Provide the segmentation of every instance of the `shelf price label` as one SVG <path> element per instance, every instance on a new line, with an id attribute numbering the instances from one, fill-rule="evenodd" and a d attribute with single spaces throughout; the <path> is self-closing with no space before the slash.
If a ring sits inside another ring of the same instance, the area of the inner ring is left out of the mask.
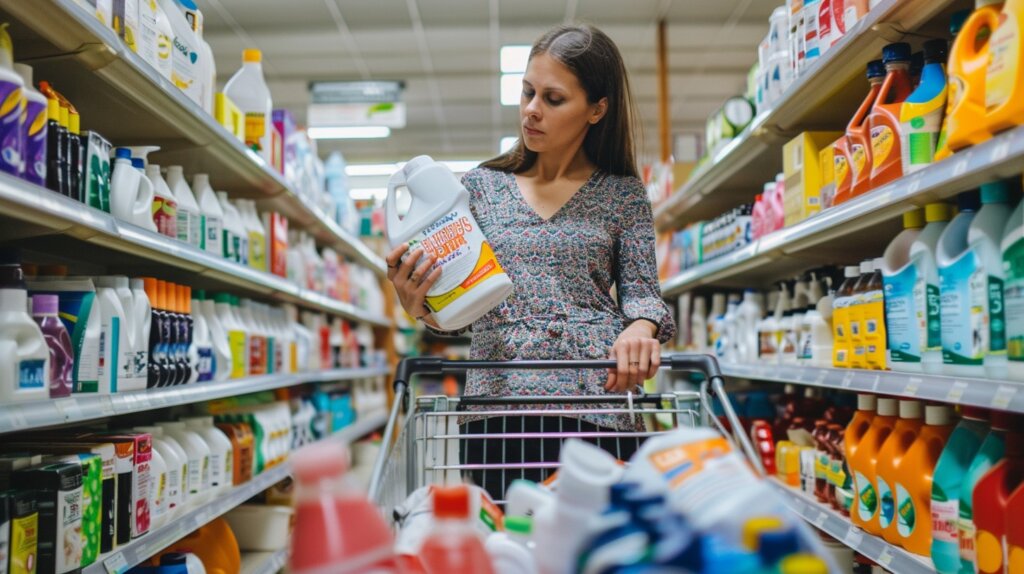
<path id="1" fill-rule="evenodd" d="M 1016 386 L 1000 385 L 993 397 L 991 404 L 992 408 L 1000 410 L 1008 410 L 1017 392 Z"/>
<path id="2" fill-rule="evenodd" d="M 851 371 L 847 371 L 844 375 L 841 382 L 841 386 L 844 388 L 848 388 L 850 387 L 855 376 L 855 373 Z"/>
<path id="3" fill-rule="evenodd" d="M 915 377 L 911 377 L 904 388 L 903 395 L 909 397 L 915 397 L 919 391 L 922 379 Z"/>
<path id="4" fill-rule="evenodd" d="M 822 369 L 818 371 L 817 377 L 815 380 L 815 385 L 820 387 L 824 383 L 828 376 L 829 370 Z"/>
<path id="5" fill-rule="evenodd" d="M 813 522 L 819 529 L 823 528 L 828 518 L 828 514 L 823 511 L 819 511 L 817 516 Z"/>
<path id="6" fill-rule="evenodd" d="M 127 561 L 121 552 L 118 552 L 104 561 L 104 568 L 108 574 L 121 574 L 129 568 Z"/>
<path id="7" fill-rule="evenodd" d="M 946 401 L 952 403 L 959 403 L 968 387 L 968 383 L 959 380 L 954 382 L 946 396 Z"/>
<path id="8" fill-rule="evenodd" d="M 844 539 L 845 543 L 850 547 L 855 549 L 859 548 L 863 540 L 864 536 L 863 532 L 858 528 L 851 525 Z"/>
<path id="9" fill-rule="evenodd" d="M 879 564 L 887 568 L 891 563 L 893 559 L 893 555 L 889 547 L 885 546 L 879 555 L 878 560 Z"/>

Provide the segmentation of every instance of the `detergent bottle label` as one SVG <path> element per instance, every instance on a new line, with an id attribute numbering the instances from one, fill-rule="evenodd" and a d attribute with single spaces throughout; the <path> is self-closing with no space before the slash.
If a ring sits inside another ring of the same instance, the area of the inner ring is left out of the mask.
<path id="1" fill-rule="evenodd" d="M 13 518 L 10 523 L 10 543 L 9 550 L 10 574 L 27 574 L 36 571 L 36 565 L 39 530 L 38 524 L 39 516 L 38 511 L 19 518 Z"/>
<path id="2" fill-rule="evenodd" d="M 945 364 L 972 365 L 982 365 L 988 336 L 988 329 L 982 323 L 988 303 L 987 285 L 984 279 L 977 255 L 973 249 L 969 249 L 950 265 L 940 269 L 941 319 L 943 358 Z"/>
<path id="3" fill-rule="evenodd" d="M 45 383 L 45 360 L 41 359 L 29 359 L 18 362 L 18 389 L 31 389 L 42 388 Z"/>
<path id="4" fill-rule="evenodd" d="M 975 539 L 977 532 L 973 518 L 972 510 L 967 510 L 961 505 L 958 524 L 958 533 L 961 562 L 971 565 L 975 564 L 977 555 L 976 550 Z"/>
<path id="5" fill-rule="evenodd" d="M 264 235 L 256 232 L 249 232 L 248 242 L 249 248 L 249 263 L 252 268 L 263 271 L 267 270 L 266 264 L 265 251 L 266 240 Z"/>
<path id="6" fill-rule="evenodd" d="M 887 528 L 894 521 L 896 513 L 896 503 L 895 494 L 887 481 L 880 476 L 877 476 L 879 501 L 879 518 L 880 524 L 883 529 Z"/>
<path id="7" fill-rule="evenodd" d="M 910 536 L 914 531 L 917 521 L 915 505 L 912 497 L 905 487 L 901 483 L 896 483 L 896 508 L 897 530 L 900 535 L 905 538 Z"/>
<path id="8" fill-rule="evenodd" d="M 864 145 L 859 143 L 852 143 L 850 147 L 851 151 L 851 164 L 853 180 L 858 181 L 863 177 L 866 177 L 870 174 L 866 171 L 867 165 L 867 151 Z M 843 181 L 838 178 L 837 181 Z M 837 170 L 837 178 L 839 172 Z"/>
<path id="9" fill-rule="evenodd" d="M 261 112 L 247 112 L 245 115 L 245 145 L 255 151 L 262 152 L 262 145 L 261 140 L 266 134 L 266 127 L 267 121 L 266 114 Z"/>
<path id="10" fill-rule="evenodd" d="M 100 348 L 101 335 L 91 340 L 86 336 L 96 293 L 87 291 L 79 292 L 61 292 L 59 296 L 59 316 L 70 336 L 75 359 L 73 369 L 74 393 L 98 392 L 102 354 Z"/>
<path id="11" fill-rule="evenodd" d="M 913 171 L 934 162 L 940 133 L 942 126 L 943 112 L 947 91 L 944 87 L 940 94 L 930 101 L 921 103 L 903 102 L 901 109 L 901 132 L 906 135 L 902 151 L 904 171 Z"/>
<path id="12" fill-rule="evenodd" d="M 240 378 L 246 375 L 247 360 L 246 337 L 244 332 L 237 330 L 229 331 L 228 337 L 232 360 L 231 371 L 231 378 Z"/>
<path id="13" fill-rule="evenodd" d="M 876 170 L 881 168 L 888 160 L 893 151 L 895 140 L 895 135 L 892 129 L 888 126 L 881 126 L 873 127 L 870 131 L 872 150 L 872 167 Z"/>
<path id="14" fill-rule="evenodd" d="M 215 370 L 215 359 L 212 347 L 201 347 L 197 349 L 198 360 L 197 364 L 198 376 L 197 382 L 205 382 L 213 380 Z"/>
<path id="15" fill-rule="evenodd" d="M 942 344 L 941 337 L 940 290 L 938 285 L 928 282 L 920 271 L 915 278 L 914 295 L 917 333 L 921 350 L 934 351 L 941 350 Z"/>
<path id="16" fill-rule="evenodd" d="M 986 530 L 979 530 L 977 533 L 976 543 L 977 571 L 986 573 L 995 572 L 1005 572 L 1004 568 L 1006 561 L 1006 554 L 1007 546 L 1005 542 L 1005 537 L 1000 537 Z"/>
<path id="17" fill-rule="evenodd" d="M 855 478 L 854 482 L 856 489 L 856 509 L 862 521 L 867 522 L 878 512 L 879 506 L 879 502 L 878 493 L 875 488 L 873 483 L 861 472 L 855 471 Z"/>
<path id="18" fill-rule="evenodd" d="M 152 206 L 152 216 L 158 232 L 163 235 L 171 237 L 177 237 L 177 220 L 178 216 L 177 203 L 171 199 L 158 196 L 154 198 Z"/>
<path id="19" fill-rule="evenodd" d="M 1004 308 L 1008 358 L 1012 361 L 1024 361 L 1024 239 L 1015 242 L 1006 249 L 1003 254 L 1003 267 L 1005 275 L 1005 282 L 1003 288 L 1003 308 Z"/>
<path id="20" fill-rule="evenodd" d="M 999 26 L 995 30 L 989 43 L 989 50 L 990 56 L 986 73 L 985 92 L 986 107 L 990 113 L 993 109 L 1001 106 L 1009 100 L 1016 84 L 1021 82 L 1020 51 L 1016 48 L 1021 32 L 1019 28 L 1019 15 L 1007 18 L 1004 12 L 1000 18 Z"/>
<path id="21" fill-rule="evenodd" d="M 844 153 L 835 153 L 833 160 L 835 177 L 835 181 L 839 184 L 846 182 L 850 175 L 850 167 L 848 159 Z"/>
<path id="22" fill-rule="evenodd" d="M 47 134 L 46 125 L 47 119 L 46 106 L 38 102 L 32 101 L 27 101 L 25 111 L 25 120 L 24 125 L 26 132 L 26 140 L 24 152 L 25 170 L 24 177 L 29 181 L 38 185 L 45 185 L 46 173 L 46 150 Z"/>
<path id="23" fill-rule="evenodd" d="M 201 222 L 202 231 L 201 240 L 201 248 L 209 252 L 223 254 L 223 249 L 221 245 L 223 231 L 221 218 L 214 216 L 201 215 Z"/>
<path id="24" fill-rule="evenodd" d="M 456 209 L 426 228 L 415 238 L 409 242 L 410 251 L 417 247 L 422 247 L 426 253 L 437 257 L 436 265 L 443 269 L 441 276 L 430 291 L 426 299 L 427 305 L 435 312 L 440 311 L 479 284 L 491 277 L 504 273 L 490 245 L 471 216 Z"/>
<path id="25" fill-rule="evenodd" d="M 916 294 L 917 288 L 922 282 L 918 281 L 917 267 L 912 263 L 893 275 L 883 275 L 885 316 L 890 359 L 896 363 L 916 363 L 921 361 L 921 335 L 920 312 L 917 307 L 918 301 Z"/>
<path id="26" fill-rule="evenodd" d="M 15 82 L 0 81 L 0 170 L 12 175 L 20 175 L 22 166 L 24 139 L 22 135 L 21 119 L 24 108 L 23 90 Z"/>
<path id="27" fill-rule="evenodd" d="M 932 534 L 935 541 L 956 544 L 958 539 L 959 499 L 950 499 L 939 484 L 933 482 L 933 487 L 930 508 L 932 523 Z"/>

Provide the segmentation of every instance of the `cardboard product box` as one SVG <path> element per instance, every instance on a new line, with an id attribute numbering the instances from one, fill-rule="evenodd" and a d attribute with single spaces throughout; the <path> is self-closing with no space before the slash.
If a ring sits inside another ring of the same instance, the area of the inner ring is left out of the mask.
<path id="1" fill-rule="evenodd" d="M 282 277 L 287 277 L 287 253 L 289 244 L 288 237 L 288 219 L 279 213 L 267 211 L 262 214 L 263 222 L 266 233 L 266 259 L 268 263 L 268 272 Z"/>
<path id="2" fill-rule="evenodd" d="M 837 185 L 835 170 L 835 141 L 834 143 L 824 146 L 821 150 L 819 156 L 819 165 L 821 169 L 821 188 L 819 193 L 821 198 L 821 209 L 824 210 L 833 206 Z"/>
<path id="3" fill-rule="evenodd" d="M 152 439 L 150 433 L 139 433 L 122 432 L 118 433 L 90 435 L 93 440 L 113 443 L 116 451 L 115 470 L 117 477 L 116 539 L 118 545 L 125 544 L 149 531 L 150 524 L 149 494 L 150 476 L 150 464 L 152 457 Z"/>
<path id="4" fill-rule="evenodd" d="M 0 504 L 8 503 L 9 515 L 9 542 L 7 556 L 0 555 L 0 560 L 6 561 L 0 567 L 8 569 L 9 574 L 26 574 L 36 571 L 38 548 L 39 522 L 39 514 L 34 491 L 24 490 L 11 490 L 4 492 L 0 492 Z"/>
<path id="5" fill-rule="evenodd" d="M 43 460 L 44 464 L 68 463 L 77 464 L 81 467 L 82 477 L 82 524 L 80 533 L 82 546 L 80 567 L 84 568 L 94 563 L 98 558 L 101 552 L 103 500 L 102 495 L 102 461 L 100 456 L 90 453 L 79 454 L 57 454 L 44 456 Z"/>
<path id="6" fill-rule="evenodd" d="M 783 172 L 785 180 L 784 205 L 784 225 L 788 227 L 797 223 L 818 212 L 823 208 L 820 193 L 822 186 L 822 171 L 820 163 L 820 153 L 823 148 L 828 147 L 843 134 L 840 132 L 804 132 L 785 144 L 783 151 Z"/>
<path id="7" fill-rule="evenodd" d="M 113 0 L 112 7 L 112 12 L 111 27 L 133 52 L 138 52 L 138 43 L 140 40 L 140 17 L 138 0 Z"/>
<path id="8" fill-rule="evenodd" d="M 81 566 L 84 543 L 81 532 L 83 515 L 83 476 L 81 463 L 57 463 L 48 465 L 42 465 L 16 471 L 12 476 L 13 488 L 34 492 L 39 515 L 37 571 L 58 574 L 78 571 Z"/>

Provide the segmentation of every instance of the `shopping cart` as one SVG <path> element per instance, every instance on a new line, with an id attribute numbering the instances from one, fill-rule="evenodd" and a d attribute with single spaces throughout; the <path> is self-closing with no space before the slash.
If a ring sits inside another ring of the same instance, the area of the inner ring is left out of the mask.
<path id="1" fill-rule="evenodd" d="M 554 360 L 508 361 L 448 360 L 432 357 L 408 358 L 399 363 L 394 383 L 396 393 L 383 440 L 383 447 L 374 467 L 369 490 L 370 499 L 380 507 L 385 517 L 391 519 L 394 509 L 418 488 L 431 484 L 449 484 L 462 482 L 464 474 L 499 472 L 502 482 L 498 491 L 504 493 L 510 481 L 522 476 L 552 473 L 558 466 L 558 462 L 535 462 L 501 461 L 470 464 L 463 462 L 459 449 L 480 446 L 486 450 L 489 442 L 498 440 L 498 453 L 523 441 L 559 442 L 569 438 L 578 438 L 598 443 L 611 452 L 627 450 L 645 438 L 683 426 L 715 426 L 747 455 L 753 465 L 763 474 L 759 460 L 749 438 L 741 431 L 730 434 L 712 413 L 711 395 L 718 399 L 731 429 L 743 429 L 726 395 L 717 361 L 709 355 L 676 354 L 663 357 L 662 367 L 677 372 L 699 372 L 706 375 L 698 391 L 646 394 L 556 397 L 545 396 L 503 397 L 471 397 L 424 396 L 412 399 L 409 388 L 410 379 L 416 375 L 438 375 L 460 373 L 472 369 L 528 370 L 609 369 L 618 366 L 615 360 Z M 602 415 L 621 414 L 644 418 L 647 431 L 591 431 L 560 428 L 535 432 L 503 428 L 475 434 L 460 433 L 459 423 L 469 417 L 487 416 L 548 417 L 552 415 Z M 555 405 L 563 405 L 567 410 L 552 410 Z"/>

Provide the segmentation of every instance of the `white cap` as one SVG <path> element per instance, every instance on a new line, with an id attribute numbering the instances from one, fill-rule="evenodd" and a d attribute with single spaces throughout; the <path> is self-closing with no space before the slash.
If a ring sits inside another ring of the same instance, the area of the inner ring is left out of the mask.
<path id="1" fill-rule="evenodd" d="M 158 422 L 157 425 L 164 428 L 167 431 L 183 431 L 187 429 L 187 425 L 183 422 L 177 421 L 165 421 L 161 422 Z"/>
<path id="2" fill-rule="evenodd" d="M 903 419 L 921 419 L 923 414 L 922 409 L 922 404 L 920 401 L 912 400 L 899 400 L 899 417 Z"/>
<path id="3" fill-rule="evenodd" d="M 163 427 L 150 425 L 134 426 L 134 430 L 141 432 L 145 432 L 150 434 L 154 437 L 159 438 L 163 437 L 164 431 Z"/>
<path id="4" fill-rule="evenodd" d="M 607 505 L 610 486 L 620 480 L 624 468 L 607 452 L 596 446 L 581 440 L 571 439 L 563 444 L 560 455 L 560 467 L 556 493 L 558 498 L 575 506 L 597 510 L 602 509 Z"/>
<path id="5" fill-rule="evenodd" d="M 880 257 L 879 258 L 875 258 L 873 262 L 873 270 L 878 271 L 882 270 L 884 267 L 884 258 Z"/>
<path id="6" fill-rule="evenodd" d="M 856 266 L 847 266 L 844 270 L 844 276 L 847 278 L 857 278 L 860 274 L 860 267 Z"/>
<path id="7" fill-rule="evenodd" d="M 864 393 L 857 395 L 858 401 L 858 410 L 875 412 L 877 408 L 877 399 L 875 395 Z"/>
<path id="8" fill-rule="evenodd" d="M 877 414 L 881 416 L 895 416 L 897 413 L 897 400 L 892 398 L 884 397 L 879 397 L 877 400 Z"/>
<path id="9" fill-rule="evenodd" d="M 861 262 L 859 268 L 860 274 L 865 274 L 873 272 L 873 260 L 866 260 Z"/>
<path id="10" fill-rule="evenodd" d="M 953 424 L 953 412 L 951 407 L 947 405 L 929 405 L 925 407 L 925 424 L 933 426 L 947 426 Z"/>
<path id="11" fill-rule="evenodd" d="M 193 429 L 200 429 L 208 428 L 213 426 L 214 418 L 211 416 L 195 416 L 181 419 L 181 421 L 185 423 L 188 428 Z"/>

